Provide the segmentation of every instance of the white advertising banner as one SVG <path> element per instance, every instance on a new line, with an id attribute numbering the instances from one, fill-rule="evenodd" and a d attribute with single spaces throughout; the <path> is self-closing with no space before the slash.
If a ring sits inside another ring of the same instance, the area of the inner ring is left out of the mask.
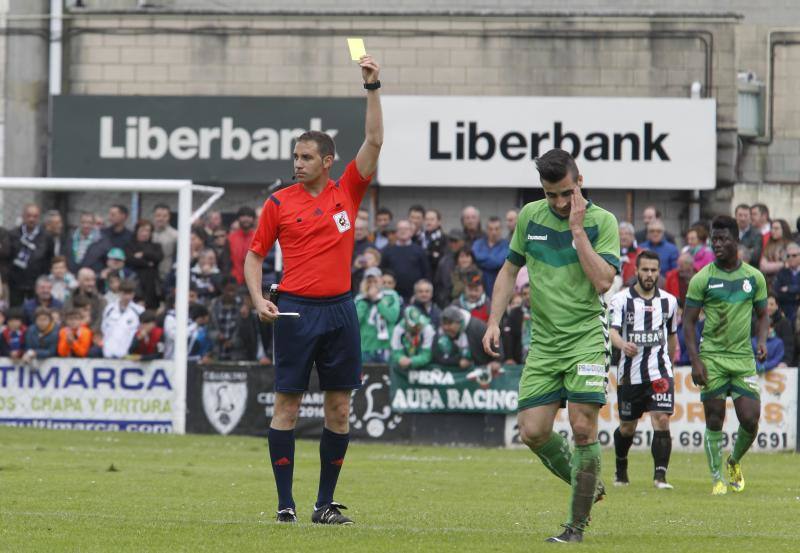
<path id="1" fill-rule="evenodd" d="M 128 431 L 163 433 L 172 433 L 176 411 L 174 382 L 175 368 L 173 361 L 138 362 L 122 360 L 64 358 L 52 358 L 38 361 L 35 366 L 21 365 L 8 358 L 0 358 L 0 425 L 57 429 Z"/>
<path id="2" fill-rule="evenodd" d="M 384 96 L 382 100 L 385 126 L 385 138 L 378 171 L 378 180 L 381 186 L 443 186 L 528 187 L 539 183 L 533 160 L 556 146 L 574 154 L 587 188 L 626 189 L 713 189 L 716 184 L 716 104 L 714 99 L 559 97 Z"/>
<path id="3" fill-rule="evenodd" d="M 795 451 L 797 443 L 798 369 L 794 368 L 773 369 L 760 377 L 762 410 L 758 435 L 752 447 L 754 451 Z M 675 371 L 675 392 L 674 413 L 670 420 L 673 451 L 702 451 L 705 421 L 699 389 L 691 382 L 691 367 L 677 367 Z M 603 447 L 613 447 L 613 434 L 619 423 L 615 374 L 609 373 L 608 403 L 600 412 L 598 440 Z M 634 439 L 633 449 L 649 450 L 652 442 L 653 432 L 649 416 L 645 414 L 640 421 Z M 732 401 L 728 398 L 725 422 L 723 428 L 723 446 L 729 449 L 739 427 Z M 572 441 L 572 434 L 565 409 L 560 409 L 553 428 Z M 515 415 L 509 415 L 506 425 L 506 445 L 520 444 Z"/>

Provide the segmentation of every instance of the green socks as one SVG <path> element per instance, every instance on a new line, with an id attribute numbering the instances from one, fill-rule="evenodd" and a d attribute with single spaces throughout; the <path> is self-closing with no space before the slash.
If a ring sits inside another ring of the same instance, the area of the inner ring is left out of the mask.
<path id="1" fill-rule="evenodd" d="M 738 429 L 737 435 L 731 456 L 734 462 L 739 463 L 746 452 L 748 451 L 756 437 L 756 433 L 751 434 L 740 425 Z"/>
<path id="2" fill-rule="evenodd" d="M 572 494 L 568 524 L 573 528 L 581 531 L 586 527 L 594 500 L 597 483 L 600 474 L 601 462 L 601 450 L 599 442 L 588 445 L 576 446 L 572 459 L 571 476 Z"/>
<path id="3" fill-rule="evenodd" d="M 721 468 L 722 460 L 722 448 L 723 432 L 706 429 L 705 432 L 704 447 L 708 463 L 712 478 L 715 482 L 722 480 Z"/>
<path id="4" fill-rule="evenodd" d="M 552 432 L 550 438 L 544 445 L 532 451 L 537 455 L 548 470 L 565 482 L 571 484 L 571 456 L 569 444 L 563 436 L 557 432 Z"/>

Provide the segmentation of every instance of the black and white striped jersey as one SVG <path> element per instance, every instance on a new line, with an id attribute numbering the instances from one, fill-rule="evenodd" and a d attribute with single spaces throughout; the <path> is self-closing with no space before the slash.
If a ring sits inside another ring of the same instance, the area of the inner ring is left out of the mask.
<path id="1" fill-rule="evenodd" d="M 632 342 L 638 346 L 637 356 L 629 357 L 622 353 L 618 367 L 618 384 L 647 384 L 654 380 L 673 376 L 672 365 L 668 352 L 667 341 L 668 336 L 677 333 L 677 298 L 666 291 L 656 288 L 654 296 L 650 299 L 642 298 L 635 289 L 634 285 L 615 294 L 611 302 L 610 312 L 611 318 L 611 327 L 617 330 L 625 342 Z"/>

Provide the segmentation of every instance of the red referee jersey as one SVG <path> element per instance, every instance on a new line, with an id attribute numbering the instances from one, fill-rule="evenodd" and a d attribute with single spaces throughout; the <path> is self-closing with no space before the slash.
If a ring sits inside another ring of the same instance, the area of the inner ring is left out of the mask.
<path id="1" fill-rule="evenodd" d="M 327 185 L 317 197 L 311 196 L 299 182 L 279 191 L 268 198 L 264 204 L 250 250 L 261 256 L 266 256 L 277 239 L 280 243 L 283 260 L 283 278 L 280 284 L 280 291 L 306 297 L 329 297 L 347 293 L 351 288 L 351 265 L 354 246 L 354 228 L 357 211 L 371 178 L 364 178 L 358 172 L 355 161 L 351 161 L 338 181 L 329 180 Z"/>

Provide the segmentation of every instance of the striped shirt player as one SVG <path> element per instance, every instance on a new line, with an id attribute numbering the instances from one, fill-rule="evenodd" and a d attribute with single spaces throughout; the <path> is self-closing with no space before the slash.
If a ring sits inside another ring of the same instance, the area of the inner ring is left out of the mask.
<path id="1" fill-rule="evenodd" d="M 628 356 L 623 353 L 619 363 L 617 372 L 618 386 L 650 384 L 661 379 L 673 379 L 672 365 L 667 346 L 667 338 L 677 333 L 677 301 L 676 297 L 662 289 L 655 288 L 654 297 L 645 299 L 637 293 L 635 284 L 613 296 L 610 307 L 612 328 L 617 331 L 625 342 L 631 342 L 639 348 L 634 356 Z"/>
<path id="2" fill-rule="evenodd" d="M 612 297 L 610 310 L 611 326 L 610 335 L 612 342 L 622 353 L 618 367 L 617 382 L 618 404 L 620 423 L 614 434 L 616 461 L 615 485 L 627 485 L 629 481 L 627 469 L 627 455 L 630 449 L 639 419 L 645 412 L 649 412 L 653 428 L 652 452 L 654 460 L 654 486 L 659 489 L 672 489 L 665 480 L 671 449 L 671 438 L 669 430 L 669 416 L 673 413 L 674 399 L 674 382 L 671 359 L 677 347 L 677 298 L 656 286 L 660 271 L 660 260 L 657 252 L 646 250 L 638 255 L 636 261 L 636 283 Z"/>

